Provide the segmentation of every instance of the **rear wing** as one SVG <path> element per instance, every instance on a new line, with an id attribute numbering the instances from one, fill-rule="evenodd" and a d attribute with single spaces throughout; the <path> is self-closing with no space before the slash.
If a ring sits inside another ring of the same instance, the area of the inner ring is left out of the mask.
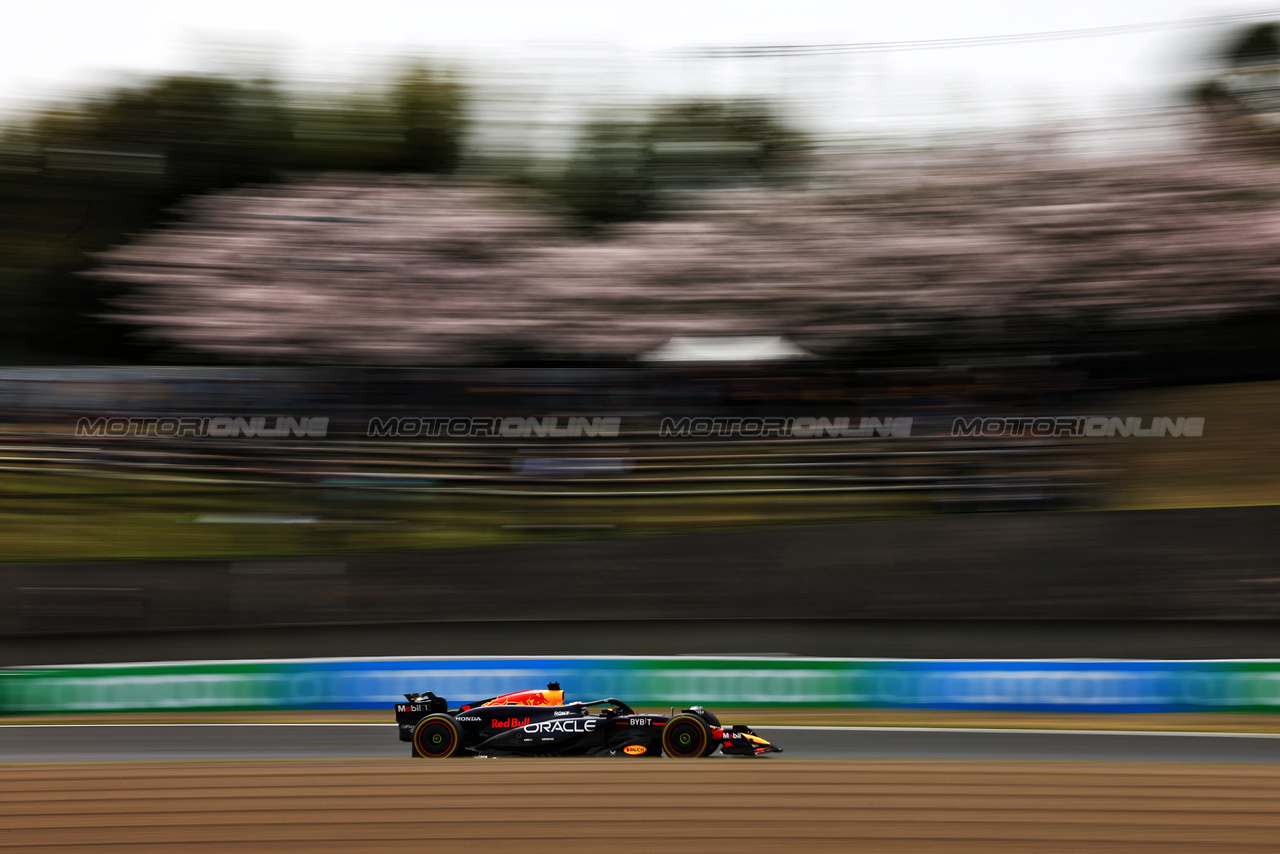
<path id="1" fill-rule="evenodd" d="M 423 705 L 428 713 L 448 712 L 448 704 L 446 699 L 437 696 L 432 692 L 428 691 L 420 693 L 409 693 L 403 694 L 409 703 Z"/>

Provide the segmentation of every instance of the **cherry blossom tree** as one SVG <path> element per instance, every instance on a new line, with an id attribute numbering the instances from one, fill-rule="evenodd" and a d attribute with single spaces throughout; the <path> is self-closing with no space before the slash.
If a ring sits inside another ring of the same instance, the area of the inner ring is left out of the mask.
<path id="1" fill-rule="evenodd" d="M 536 195 L 483 183 L 424 177 L 325 175 L 205 196 L 190 204 L 180 225 L 150 233 L 105 254 L 99 275 L 132 286 L 117 315 L 166 345 L 224 358 L 325 363 L 412 364 L 478 361 L 497 348 L 516 347 L 557 354 L 635 356 L 677 335 L 785 335 L 818 352 L 955 330 L 1013 329 L 1032 337 L 1045 327 L 1131 329 L 1217 320 L 1280 306 L 1280 183 L 1275 166 L 1234 152 L 1202 152 L 1105 165 L 1017 158 L 982 151 L 921 165 L 900 154 L 843 182 L 809 187 L 712 192 L 691 200 L 682 216 L 621 226 L 590 240 L 565 229 L 565 220 Z"/>

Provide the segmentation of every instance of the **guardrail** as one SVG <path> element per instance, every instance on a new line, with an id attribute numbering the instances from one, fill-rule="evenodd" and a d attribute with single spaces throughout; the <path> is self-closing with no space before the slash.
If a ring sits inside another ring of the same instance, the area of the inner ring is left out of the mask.
<path id="1" fill-rule="evenodd" d="M 573 699 L 620 697 L 640 707 L 678 705 L 930 709 L 1076 712 L 1280 712 L 1280 660 L 1162 661 L 959 660 L 809 658 L 618 657 L 592 658 L 309 659 L 15 668 L 0 670 L 0 714 L 230 710 L 286 710 L 390 707 L 406 692 L 430 690 L 457 703 L 559 680 Z"/>
<path id="2" fill-rule="evenodd" d="M 1107 476 L 1083 445 L 1061 440 L 955 440 L 930 429 L 908 439 L 826 438 L 813 442 L 771 439 L 659 439 L 654 425 L 631 429 L 612 440 L 530 440 L 364 439 L 343 435 L 290 441 L 118 437 L 74 438 L 67 424 L 8 428 L 0 445 L 0 472 L 54 474 L 151 481 L 176 486 L 317 489 L 329 494 L 392 493 L 403 495 L 444 494 L 537 498 L 575 498 L 897 493 L 925 495 L 955 493 L 976 501 L 1027 496 L 1045 501 L 1087 492 Z"/>

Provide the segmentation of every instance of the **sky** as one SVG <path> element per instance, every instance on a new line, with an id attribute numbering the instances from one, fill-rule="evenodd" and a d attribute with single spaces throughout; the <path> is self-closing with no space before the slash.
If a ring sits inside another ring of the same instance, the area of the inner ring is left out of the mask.
<path id="1" fill-rule="evenodd" d="M 826 127 L 868 134 L 1024 123 L 1067 116 L 1100 117 L 1158 105 L 1198 73 L 1200 59 L 1225 27 L 1160 27 L 1087 37 L 940 48 L 753 58 L 706 58 L 699 48 L 765 45 L 856 44 L 968 38 L 1162 23 L 1275 10 L 1280 20 L 1280 0 L 1272 6 L 1229 0 L 1086 0 L 1068 5 L 1003 0 L 789 1 L 657 0 L 628 4 L 575 0 L 478 0 L 444 3 L 427 0 L 311 0 L 225 0 L 203 3 L 162 0 L 2 0 L 4 12 L 0 38 L 0 111 L 20 111 L 59 96 L 154 72 L 262 67 L 294 82 L 326 84 L 370 77 L 398 57 L 421 56 L 451 61 L 475 79 L 517 88 L 521 80 L 549 85 L 556 97 L 592 103 L 706 94 L 759 95 L 790 100 L 804 117 Z"/>

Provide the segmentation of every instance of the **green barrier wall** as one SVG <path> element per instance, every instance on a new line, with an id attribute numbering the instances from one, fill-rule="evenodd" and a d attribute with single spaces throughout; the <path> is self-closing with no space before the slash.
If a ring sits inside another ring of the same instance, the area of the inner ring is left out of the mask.
<path id="1" fill-rule="evenodd" d="M 671 658 L 328 659 L 43 667 L 0 670 L 0 714 L 190 710 L 231 710 L 388 708 L 408 692 L 431 690 L 457 704 L 559 680 L 572 700 L 617 697 L 639 707 L 680 705 L 1005 710 L 1074 712 L 1280 712 L 1280 661 L 981 661 L 675 657 Z"/>

